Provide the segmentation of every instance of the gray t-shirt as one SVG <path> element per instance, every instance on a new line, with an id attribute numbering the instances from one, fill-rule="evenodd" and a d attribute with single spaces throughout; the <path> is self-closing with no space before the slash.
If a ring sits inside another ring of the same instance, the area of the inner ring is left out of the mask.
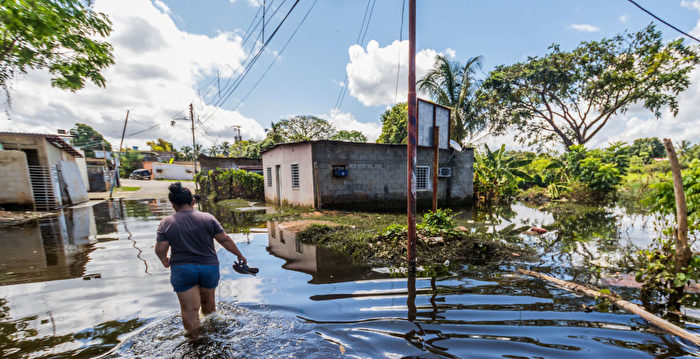
<path id="1" fill-rule="evenodd" d="M 213 241 L 213 237 L 217 234 L 225 231 L 215 217 L 208 213 L 191 210 L 181 210 L 170 216 L 163 218 L 157 230 L 157 242 L 168 241 L 171 248 L 170 265 L 184 264 L 217 265 L 219 264 Z"/>

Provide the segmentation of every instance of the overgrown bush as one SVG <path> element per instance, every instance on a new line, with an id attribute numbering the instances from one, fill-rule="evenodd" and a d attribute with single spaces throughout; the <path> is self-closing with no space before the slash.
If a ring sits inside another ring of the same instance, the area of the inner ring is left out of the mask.
<path id="1" fill-rule="evenodd" d="M 655 294 L 666 301 L 666 305 L 672 308 L 677 308 L 693 296 L 685 293 L 685 287 L 700 280 L 700 255 L 693 255 L 688 266 L 681 268 L 676 268 L 675 238 L 673 230 L 670 226 L 663 231 L 663 236 L 655 240 L 649 248 L 638 252 L 636 280 L 642 284 L 645 297 Z"/>
<path id="2" fill-rule="evenodd" d="M 217 168 L 216 170 L 211 170 L 204 176 L 201 172 L 194 177 L 200 187 L 200 191 L 205 197 L 215 201 L 236 198 L 245 198 L 255 200 L 262 200 L 264 197 L 264 183 L 263 176 L 243 170 L 237 169 L 232 169 L 222 170 Z"/>
<path id="3" fill-rule="evenodd" d="M 474 169 L 474 189 L 476 197 L 480 203 L 494 203 L 508 201 L 517 193 L 520 183 L 527 180 L 532 180 L 521 168 L 530 163 L 530 159 L 507 155 L 504 144 L 498 150 L 492 151 L 485 145 L 485 154 L 477 154 Z"/>

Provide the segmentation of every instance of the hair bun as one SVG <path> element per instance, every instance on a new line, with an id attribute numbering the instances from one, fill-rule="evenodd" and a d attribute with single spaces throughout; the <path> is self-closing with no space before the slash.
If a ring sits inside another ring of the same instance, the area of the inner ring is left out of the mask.
<path id="1" fill-rule="evenodd" d="M 176 183 L 172 183 L 169 187 L 169 191 L 174 194 L 181 193 L 183 192 L 183 188 L 181 183 L 179 182 L 174 182 Z"/>

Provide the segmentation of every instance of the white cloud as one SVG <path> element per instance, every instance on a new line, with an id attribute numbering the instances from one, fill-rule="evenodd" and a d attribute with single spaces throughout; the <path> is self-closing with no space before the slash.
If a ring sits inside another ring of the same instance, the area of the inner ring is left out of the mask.
<path id="1" fill-rule="evenodd" d="M 131 134 L 159 123 L 159 127 L 125 139 L 125 146 L 144 146 L 145 141 L 159 137 L 169 140 L 179 146 L 192 142 L 188 124 L 178 121 L 173 128 L 168 121 L 175 113 L 183 117 L 190 102 L 197 102 L 196 83 L 205 76 L 215 74 L 217 69 L 227 69 L 222 73 L 230 73 L 239 69 L 245 55 L 240 36 L 228 32 L 210 36 L 188 33 L 177 28 L 166 5 L 157 0 L 155 4 L 147 0 L 126 0 L 118 2 L 99 0 L 95 2 L 96 9 L 106 13 L 113 23 L 114 31 L 109 40 L 114 47 L 115 64 L 103 72 L 108 83 L 104 90 L 90 83 L 83 90 L 73 93 L 52 88 L 46 71 L 32 71 L 15 79 L 11 89 L 12 103 L 11 120 L 2 120 L 2 128 L 6 130 L 23 131 L 54 132 L 59 128 L 70 128 L 77 122 L 87 123 L 103 133 L 113 144 L 118 143 L 126 110 L 130 110 L 130 120 L 126 133 Z M 201 136 L 205 145 L 209 142 L 206 138 L 232 137 L 232 125 L 241 125 L 244 137 L 260 139 L 264 136 L 264 130 L 257 122 L 236 112 L 220 109 L 207 124 L 209 136 Z M 206 105 L 197 111 L 203 118 L 214 111 L 214 107 Z"/>
<path id="2" fill-rule="evenodd" d="M 332 110 L 327 114 L 322 115 L 318 117 L 329 120 L 338 130 L 346 130 L 350 131 L 355 130 L 362 132 L 367 137 L 369 142 L 375 142 L 381 133 L 381 125 L 376 122 L 372 122 L 366 123 L 356 120 L 351 113 L 342 113 L 336 110 Z"/>
<path id="3" fill-rule="evenodd" d="M 257 7 L 262 5 L 262 0 L 246 0 L 246 1 L 250 6 Z M 231 2 L 229 3 L 234 3 L 238 1 L 239 0 L 228 0 Z"/>
<path id="4" fill-rule="evenodd" d="M 373 40 L 368 43 L 366 51 L 361 45 L 354 45 L 349 48 L 350 61 L 346 67 L 350 95 L 358 99 L 363 105 L 368 106 L 390 105 L 395 103 L 395 98 L 400 102 L 405 101 L 407 94 L 407 65 L 408 41 L 396 41 L 384 47 L 380 47 L 377 41 Z M 416 55 L 416 75 L 419 79 L 433 66 L 436 55 L 441 54 L 454 59 L 455 51 L 449 48 L 441 52 L 431 49 L 420 50 Z M 401 66 L 399 70 L 398 96 L 396 90 L 397 64 L 400 55 Z"/>
<path id="5" fill-rule="evenodd" d="M 589 24 L 573 24 L 569 25 L 569 28 L 580 32 L 597 32 L 601 30 L 597 27 L 593 25 Z"/>
<path id="6" fill-rule="evenodd" d="M 627 15 L 624 14 L 619 17 L 620 22 L 625 23 L 627 23 L 628 22 L 630 17 Z"/>

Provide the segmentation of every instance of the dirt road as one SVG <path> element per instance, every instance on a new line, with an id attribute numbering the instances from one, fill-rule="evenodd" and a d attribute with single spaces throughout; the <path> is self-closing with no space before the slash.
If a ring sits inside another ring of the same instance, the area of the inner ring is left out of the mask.
<path id="1" fill-rule="evenodd" d="M 131 187 L 139 187 L 139 190 L 133 191 L 125 191 L 115 188 L 113 194 L 113 198 L 139 199 L 148 198 L 158 198 L 167 197 L 169 192 L 167 187 L 174 182 L 161 180 L 143 180 L 121 179 L 122 188 Z M 89 199 L 109 199 L 109 191 L 106 192 L 89 192 Z M 195 186 L 194 181 L 181 181 L 184 187 L 189 188 L 194 194 Z"/>

